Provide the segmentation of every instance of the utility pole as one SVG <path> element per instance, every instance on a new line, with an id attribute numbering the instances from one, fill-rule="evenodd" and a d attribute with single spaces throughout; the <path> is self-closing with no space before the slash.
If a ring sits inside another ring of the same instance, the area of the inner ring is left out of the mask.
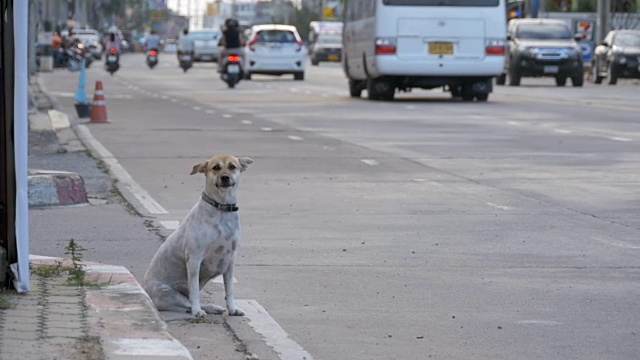
<path id="1" fill-rule="evenodd" d="M 597 0 L 597 20 L 596 25 L 597 31 L 596 44 L 600 44 L 603 41 L 610 29 L 610 18 L 611 4 L 611 0 Z"/>

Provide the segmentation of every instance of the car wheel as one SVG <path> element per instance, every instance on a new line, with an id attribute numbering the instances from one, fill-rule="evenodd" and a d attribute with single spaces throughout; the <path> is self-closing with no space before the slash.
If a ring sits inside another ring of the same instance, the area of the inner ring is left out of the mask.
<path id="1" fill-rule="evenodd" d="M 521 77 L 517 70 L 511 70 L 509 73 L 509 86 L 518 86 L 520 85 Z"/>
<path id="2" fill-rule="evenodd" d="M 477 101 L 482 102 L 486 102 L 488 99 L 489 95 L 488 93 L 486 94 L 480 94 L 476 95 L 476 97 Z"/>
<path id="3" fill-rule="evenodd" d="M 311 63 L 313 66 L 317 66 L 319 65 L 319 61 L 315 60 L 312 60 Z"/>
<path id="4" fill-rule="evenodd" d="M 612 85 L 616 85 L 617 84 L 618 76 L 618 71 L 615 66 L 614 64 L 609 64 L 609 65 L 607 69 L 607 74 L 608 84 Z"/>
<path id="5" fill-rule="evenodd" d="M 359 82 L 355 80 L 349 79 L 349 86 L 350 96 L 356 98 L 357 98 L 361 97 L 362 92 L 362 88 L 359 83 Z"/>
<path id="6" fill-rule="evenodd" d="M 304 72 L 298 72 L 300 73 L 295 73 L 294 76 L 294 80 L 300 81 L 304 80 Z"/>
<path id="7" fill-rule="evenodd" d="M 251 80 L 252 76 L 253 75 L 249 72 L 247 72 L 244 77 L 245 80 Z"/>
<path id="8" fill-rule="evenodd" d="M 503 73 L 496 77 L 496 84 L 499 85 L 505 85 L 506 81 L 506 75 L 507 74 Z"/>
<path id="9" fill-rule="evenodd" d="M 582 87 L 584 82 L 584 76 L 582 73 L 571 78 L 572 83 L 573 87 Z"/>
<path id="10" fill-rule="evenodd" d="M 563 75 L 559 75 L 555 77 L 555 79 L 556 85 L 561 87 L 566 85 L 567 77 Z"/>

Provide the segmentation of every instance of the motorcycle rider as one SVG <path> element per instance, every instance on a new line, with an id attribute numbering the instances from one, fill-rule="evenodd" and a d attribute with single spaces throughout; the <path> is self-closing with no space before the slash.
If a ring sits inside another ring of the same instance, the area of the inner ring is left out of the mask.
<path id="1" fill-rule="evenodd" d="M 154 50 L 159 51 L 160 45 L 161 45 L 161 41 L 160 37 L 156 34 L 155 30 L 151 30 L 149 35 L 146 39 L 145 44 L 147 51 Z"/>
<path id="2" fill-rule="evenodd" d="M 189 35 L 189 31 L 186 27 L 183 31 L 183 35 L 180 38 L 178 42 L 178 59 L 180 59 L 180 56 L 184 54 L 187 55 L 191 55 L 193 59 L 194 48 L 194 44 L 193 41 Z"/>
<path id="3" fill-rule="evenodd" d="M 110 31 L 107 38 L 105 45 L 105 50 L 109 53 L 112 48 L 115 49 L 117 54 L 120 54 L 121 45 L 121 41 L 119 37 L 115 31 Z"/>
<path id="4" fill-rule="evenodd" d="M 224 47 L 223 51 L 221 51 L 219 56 L 218 63 L 218 72 L 223 72 L 224 58 L 230 54 L 237 54 L 244 58 L 241 38 L 239 28 L 239 24 L 237 20 L 232 18 L 227 18 L 225 22 L 223 30 L 223 36 L 219 44 L 219 45 Z"/>

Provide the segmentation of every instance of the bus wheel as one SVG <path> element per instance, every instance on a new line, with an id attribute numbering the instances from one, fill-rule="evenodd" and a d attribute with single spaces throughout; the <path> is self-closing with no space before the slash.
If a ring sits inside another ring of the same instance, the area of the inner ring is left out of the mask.
<path id="1" fill-rule="evenodd" d="M 356 98 L 357 98 L 361 97 L 362 92 L 362 88 L 360 82 L 357 81 L 352 79 L 349 79 L 349 86 L 350 96 Z"/>

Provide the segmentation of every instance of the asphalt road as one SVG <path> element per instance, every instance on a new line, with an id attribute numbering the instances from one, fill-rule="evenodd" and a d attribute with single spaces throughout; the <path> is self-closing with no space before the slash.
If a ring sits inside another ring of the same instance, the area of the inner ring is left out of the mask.
<path id="1" fill-rule="evenodd" d="M 251 157 L 256 161 L 244 175 L 239 204 L 242 212 L 243 238 L 236 273 L 236 298 L 257 300 L 292 338 L 316 359 L 635 359 L 640 353 L 640 230 L 638 191 L 640 168 L 640 84 L 623 80 L 617 87 L 586 82 L 584 88 L 556 87 L 553 79 L 523 79 L 521 87 L 497 87 L 487 103 L 466 103 L 453 100 L 440 90 L 419 90 L 399 95 L 393 103 L 349 98 L 347 84 L 339 64 L 308 66 L 305 81 L 293 81 L 292 76 L 275 77 L 257 76 L 232 90 L 219 80 L 212 64 L 198 64 L 185 75 L 178 67 L 174 54 L 162 54 L 157 69 L 145 68 L 143 55 L 124 55 L 121 68 L 112 78 L 95 63 L 88 73 L 88 84 L 103 80 L 111 124 L 89 126 L 93 135 L 169 214 L 152 214 L 140 203 L 133 204 L 159 228 L 162 221 L 181 221 L 201 193 L 202 178 L 188 175 L 193 165 L 216 154 L 227 153 Z M 45 76 L 48 89 L 69 107 L 78 79 L 61 71 Z M 222 290 L 212 287 L 209 294 L 223 304 Z"/>

